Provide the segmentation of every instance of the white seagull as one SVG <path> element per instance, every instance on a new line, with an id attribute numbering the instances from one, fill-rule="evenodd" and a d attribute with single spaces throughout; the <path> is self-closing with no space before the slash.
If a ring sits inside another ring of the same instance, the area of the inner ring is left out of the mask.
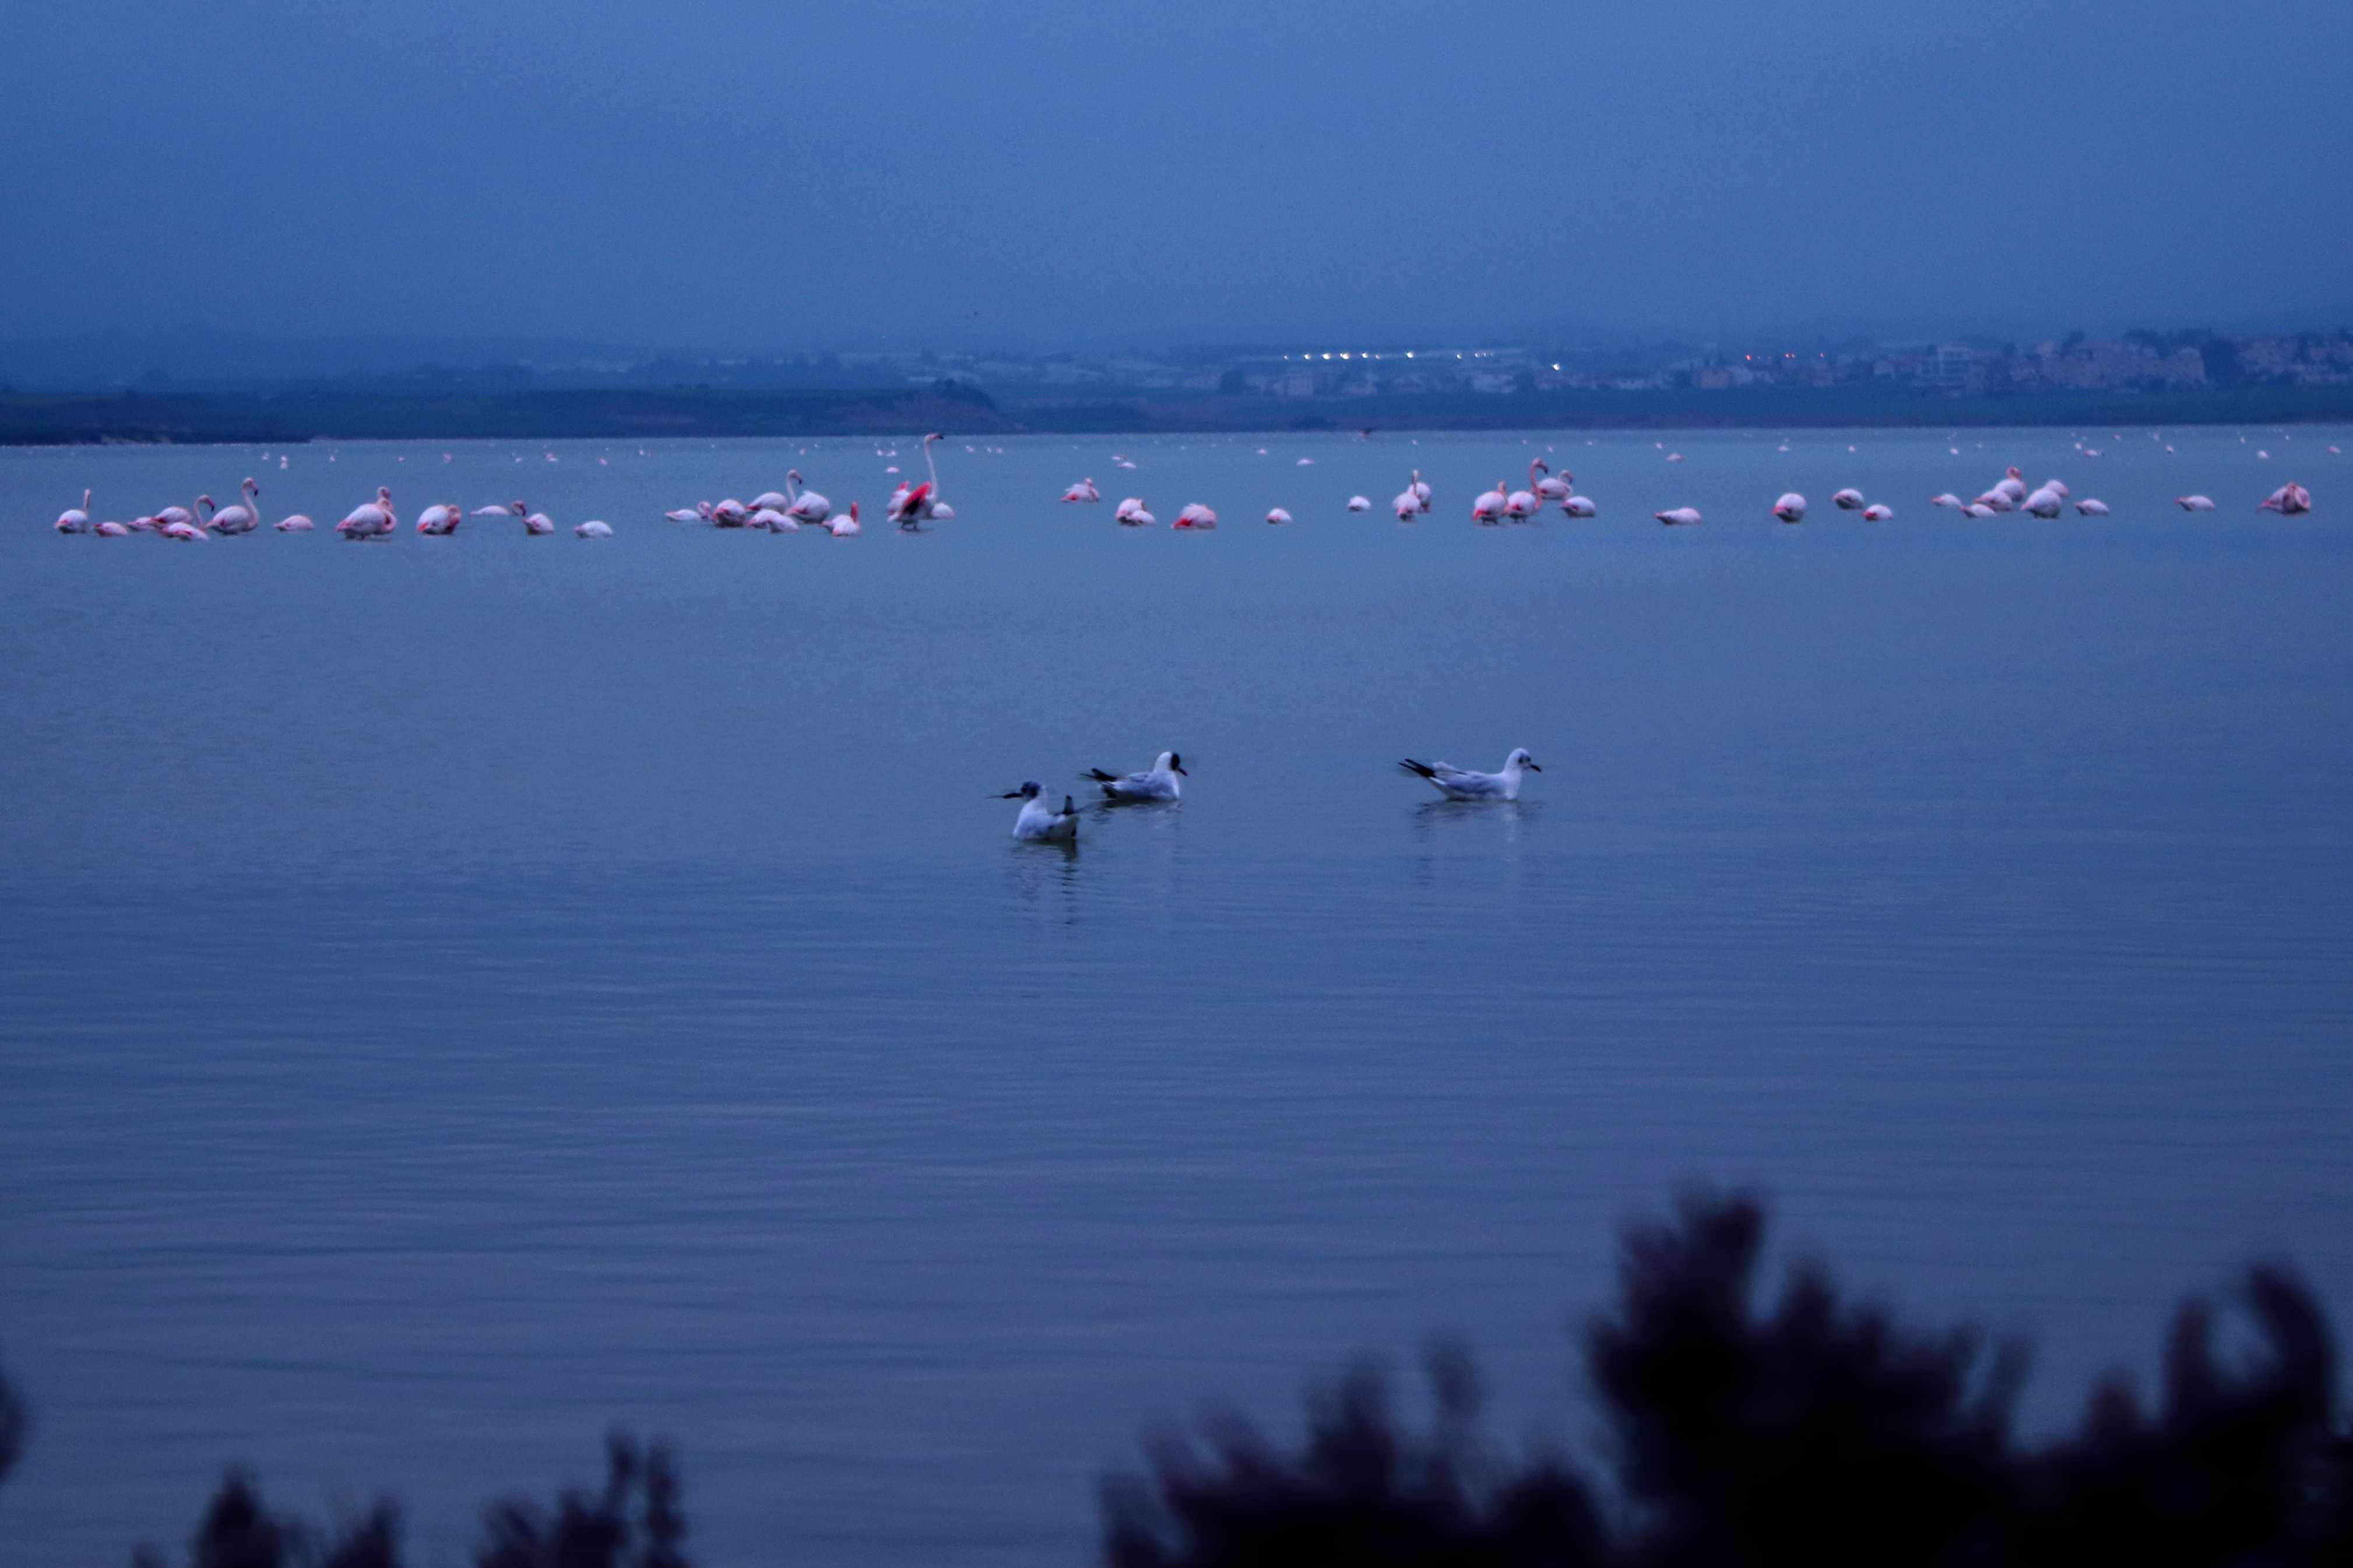
<path id="1" fill-rule="evenodd" d="M 1180 755 L 1173 751 L 1160 752 L 1150 770 L 1120 776 L 1098 768 L 1091 769 L 1082 776 L 1099 784 L 1105 799 L 1116 802 L 1174 801 L 1181 798 L 1180 776 L 1189 776 L 1182 767 Z"/>
<path id="2" fill-rule="evenodd" d="M 1077 836 L 1078 818 L 1073 800 L 1067 795 L 1059 811 L 1046 804 L 1041 786 L 1032 780 L 1006 794 L 1001 798 L 1018 799 L 1024 802 L 1012 832 L 1017 839 L 1034 842 L 1074 842 Z"/>
<path id="3" fill-rule="evenodd" d="M 1409 758 L 1402 761 L 1399 766 L 1435 785 L 1448 799 L 1459 801 L 1500 799 L 1513 802 L 1517 799 L 1524 772 L 1542 771 L 1525 748 L 1516 748 L 1509 754 L 1500 773 L 1487 773 L 1460 770 L 1442 761 L 1429 765 Z"/>

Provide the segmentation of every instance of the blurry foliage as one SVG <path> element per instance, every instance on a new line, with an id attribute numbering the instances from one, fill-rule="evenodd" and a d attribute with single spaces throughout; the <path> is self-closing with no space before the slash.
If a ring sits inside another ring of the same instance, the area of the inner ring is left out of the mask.
<path id="1" fill-rule="evenodd" d="M 1422 1434 L 1399 1425 L 1377 1375 L 1365 1369 L 1310 1395 L 1305 1440 L 1291 1453 L 1230 1414 L 1206 1419 L 1198 1437 L 1162 1432 L 1146 1440 L 1150 1476 L 1114 1476 L 1103 1485 L 1103 1560 L 1110 1568 L 1304 1568 L 1325 1564 L 1609 1564 L 1633 1568 L 1806 1568 L 1851 1562 L 1906 1565 L 2128 1563 L 2288 1568 L 2353 1563 L 2353 1442 L 2336 1427 L 2335 1359 L 2327 1327 L 2308 1287 L 2278 1267 L 2252 1269 L 2237 1293 L 2262 1352 L 2226 1366 L 2213 1349 L 2215 1309 L 2194 1299 L 2180 1309 L 2167 1347 L 2162 1414 L 2146 1415 L 2121 1376 L 2095 1389 L 2078 1433 L 2037 1450 L 2015 1447 L 2010 1426 L 2027 1363 L 2021 1344 L 1904 1324 L 1885 1306 L 1845 1300 L 1821 1262 L 1798 1262 L 1769 1307 L 1758 1303 L 1766 1211 L 1754 1197 L 1691 1194 L 1670 1219 L 1630 1225 L 1621 1242 L 1619 1303 L 1583 1326 L 1585 1371 L 1609 1432 L 1606 1489 L 1550 1455 L 1498 1462 L 1481 1434 L 1473 1375 L 1458 1352 L 1433 1363 L 1434 1426 Z"/>
<path id="2" fill-rule="evenodd" d="M 5 1367 L 0 1367 L 0 1483 L 4 1483 L 22 1453 L 30 1430 L 29 1411 L 6 1378 Z"/>
<path id="3" fill-rule="evenodd" d="M 2312 1290 L 2283 1266 L 2251 1268 L 2232 1292 L 2234 1351 L 2217 1350 L 2223 1316 L 2212 1302 L 2191 1298 L 2174 1316 L 2153 1408 L 2116 1373 L 2098 1382 L 2073 1434 L 2030 1447 L 2011 1433 L 2027 1358 L 2021 1343 L 1902 1321 L 1887 1305 L 1846 1298 L 1820 1260 L 1796 1261 L 1768 1301 L 1761 1283 L 1767 1212 L 1755 1197 L 1694 1193 L 1667 1217 L 1630 1224 L 1621 1238 L 1617 1301 L 1583 1322 L 1577 1338 L 1606 1436 L 1589 1468 L 1554 1452 L 1501 1453 L 1485 1434 L 1481 1382 L 1466 1351 L 1441 1343 L 1427 1355 L 1430 1417 L 1419 1429 L 1399 1415 L 1386 1377 L 1369 1363 L 1309 1392 L 1304 1436 L 1292 1447 L 1230 1412 L 1146 1437 L 1147 1473 L 1107 1477 L 1100 1490 L 1105 1568 L 1809 1568 L 1865 1560 L 1882 1568 L 2053 1567 L 2116 1561 L 2146 1568 L 2316 1568 L 2353 1563 L 2353 1438 L 2338 1424 L 2336 1348 Z M 566 1489 L 549 1504 L 509 1497 L 486 1508 L 474 1568 L 689 1568 L 681 1486 L 671 1449 L 614 1433 L 601 1489 Z M 189 1542 L 186 1568 L 399 1568 L 401 1516 L 388 1499 L 328 1530 L 269 1511 L 250 1475 L 230 1470 Z M 30 1424 L 22 1400 L 0 1376 L 0 1479 L 20 1455 Z M 140 1568 L 166 1568 L 151 1548 L 135 1556 Z"/>
<path id="4" fill-rule="evenodd" d="M 642 1449 L 629 1434 L 616 1431 L 607 1438 L 607 1471 L 604 1487 L 594 1496 L 575 1488 L 561 1493 L 551 1510 L 522 1497 L 499 1500 L 484 1510 L 482 1542 L 474 1557 L 476 1568 L 691 1568 L 683 1549 L 687 1529 L 674 1456 L 664 1442 Z M 369 1512 L 324 1531 L 300 1519 L 270 1514 L 251 1475 L 232 1468 L 208 1505 L 189 1546 L 186 1568 L 400 1568 L 399 1510 L 389 1500 L 380 1500 Z M 134 1553 L 134 1568 L 168 1568 L 167 1559 L 150 1547 Z"/>

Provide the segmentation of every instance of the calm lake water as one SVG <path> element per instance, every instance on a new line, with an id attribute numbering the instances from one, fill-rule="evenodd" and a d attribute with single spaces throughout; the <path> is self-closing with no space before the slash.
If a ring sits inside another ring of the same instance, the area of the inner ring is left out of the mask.
<path id="1" fill-rule="evenodd" d="M 676 1436 L 700 1554 L 712 1563 L 1013 1565 L 1086 1560 L 1096 1474 L 1132 1460 L 1144 1426 L 1227 1398 L 1278 1421 L 1345 1355 L 1461 1331 L 1499 1386 L 1502 1427 L 1584 1435 L 1567 1329 L 1610 1288 L 1615 1225 L 1695 1177 L 1769 1189 L 1783 1234 L 1919 1310 L 2036 1333 L 2035 1421 L 2062 1420 L 2111 1355 L 2147 1369 L 2171 1301 L 2256 1253 L 2294 1256 L 2353 1329 L 2353 480 L 2341 430 L 1766 434 L 1021 440 L 943 449 L 955 522 L 907 538 L 874 517 L 912 442 L 387 446 L 1 452 L 0 1354 L 38 1404 L 37 1446 L 0 1500 L 0 1563 L 120 1563 L 135 1539 L 181 1540 L 226 1461 L 249 1460 L 285 1507 L 403 1495 L 420 1563 L 465 1561 L 482 1500 L 594 1477 L 609 1423 Z M 528 499 L 566 531 L 533 541 L 510 523 L 356 548 L 326 532 L 180 545 L 50 533 L 86 484 L 108 518 L 237 488 L 328 525 L 387 482 L 402 508 Z M 1168 747 L 1192 769 L 1183 805 L 1089 816 L 1076 855 L 1011 843 L 1010 786 L 1143 765 Z M 780 486 L 787 465 L 868 514 L 862 539 L 780 538 L 664 523 L 661 510 Z M 1547 450 L 1602 507 L 1599 520 L 1474 530 L 1471 496 Z M 2112 519 L 1959 521 L 1926 499 L 1983 489 L 2011 462 L 2112 503 Z M 1543 763 L 1517 807 L 1449 808 L 1393 764 L 1407 754 L 1492 768 L 1516 744 Z M 1112 500 L 1218 506 L 1218 532 L 1118 530 Z M 1387 506 L 1417 465 L 1439 489 L 1432 517 L 1400 527 Z M 2312 517 L 2254 511 L 2284 479 L 2312 487 Z M 1848 483 L 1897 509 L 1879 525 L 1830 509 Z M 1796 529 L 1766 514 L 1793 487 L 1816 508 Z M 1683 503 L 1708 521 L 1665 531 L 1649 514 Z M 1105 503 L 1055 504 L 1085 474 Z"/>

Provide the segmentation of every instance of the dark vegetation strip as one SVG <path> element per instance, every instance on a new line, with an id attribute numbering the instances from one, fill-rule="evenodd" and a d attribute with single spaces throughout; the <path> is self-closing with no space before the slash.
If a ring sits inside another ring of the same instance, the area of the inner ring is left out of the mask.
<path id="1" fill-rule="evenodd" d="M 2259 385 L 2142 394 L 2051 394 L 1957 399 L 1902 389 L 1739 389 L 1390 396 L 1297 402 L 1253 396 L 1105 398 L 1082 402 L 1032 400 L 1000 404 L 978 389 L 957 384 L 862 391 L 599 388 L 420 391 L 346 382 L 258 389 L 73 395 L 0 392 L 0 446 L 117 443 L 288 444 L 323 439 L 514 439 L 817 437 L 866 435 L 1131 434 L 1271 431 L 1883 427 L 1933 428 L 2036 426 L 2084 428 L 2353 422 L 2353 389 Z"/>
<path id="2" fill-rule="evenodd" d="M 2097 1382 L 2073 1434 L 2030 1447 L 2012 1435 L 2027 1356 L 2021 1342 L 1903 1321 L 1885 1305 L 1847 1298 L 1821 1261 L 1798 1262 L 1768 1302 L 1760 1279 L 1766 1213 L 1752 1197 L 1689 1194 L 1670 1218 L 1631 1224 L 1622 1237 L 1618 1301 L 1578 1326 L 1586 1379 L 1607 1424 L 1594 1454 L 1504 1451 L 1486 1435 L 1478 1373 L 1461 1348 L 1440 1344 L 1427 1356 L 1433 1416 L 1419 1429 L 1398 1415 L 1381 1371 L 1366 1363 L 1308 1395 L 1306 1436 L 1293 1447 L 1230 1413 L 1146 1438 L 1147 1470 L 1107 1478 L 1099 1496 L 1105 1568 L 1814 1568 L 1864 1562 L 1884 1568 L 2130 1563 L 2138 1568 L 2317 1568 L 2353 1563 L 2353 1446 L 2337 1408 L 2336 1349 L 2312 1290 L 2283 1266 L 2250 1268 L 2232 1291 L 2234 1355 L 2217 1356 L 2218 1308 L 2194 1298 L 2178 1309 L 2164 1351 L 2160 1398 L 2146 1405 L 2120 1372 Z M 476 1568 L 686 1568 L 687 1521 L 671 1450 L 613 1436 L 602 1488 L 565 1490 L 550 1504 L 506 1498 L 483 1510 Z M 395 1568 L 401 1561 L 400 1513 L 389 1500 L 329 1528 L 270 1512 L 249 1475 L 233 1469 L 204 1512 L 186 1550 L 189 1568 Z M 0 1479 L 21 1449 L 27 1427 L 23 1405 L 0 1383 Z M 168 1568 L 166 1554 L 142 1548 L 139 1568 Z"/>

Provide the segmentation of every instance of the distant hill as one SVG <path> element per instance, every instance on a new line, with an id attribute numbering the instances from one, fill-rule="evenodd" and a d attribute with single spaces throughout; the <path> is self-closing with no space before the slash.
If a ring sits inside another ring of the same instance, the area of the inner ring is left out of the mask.
<path id="1" fill-rule="evenodd" d="M 0 393 L 0 445 L 127 443 L 291 443 L 318 439 L 529 439 L 915 434 L 934 429 L 955 434 L 1010 433 L 1018 428 L 983 392 L 951 383 L 909 388 L 768 391 L 615 388 L 421 391 L 353 382 L 191 395 L 48 395 Z"/>
<path id="2" fill-rule="evenodd" d="M 1961 397 L 1879 387 L 1615 390 L 1588 389 L 1493 395 L 1444 394 L 1289 400 L 1250 394 L 1116 395 L 1083 402 L 1039 398 L 1002 403 L 969 384 L 946 380 L 923 385 L 863 389 L 705 387 L 422 388 L 406 383 L 340 382 L 198 392 L 0 393 L 0 446 L 123 443 L 292 443 L 322 439 L 513 439 L 806 437 L 911 434 L 1115 434 L 1200 431 L 1404 429 L 1608 429 L 2166 426 L 2353 421 L 2353 386 L 2259 385 L 2152 392 L 2089 392 Z"/>

